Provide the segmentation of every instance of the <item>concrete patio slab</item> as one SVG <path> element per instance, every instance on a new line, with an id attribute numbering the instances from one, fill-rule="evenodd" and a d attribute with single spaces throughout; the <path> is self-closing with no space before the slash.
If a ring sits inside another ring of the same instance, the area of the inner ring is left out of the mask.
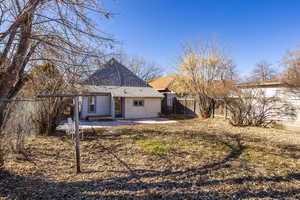
<path id="1" fill-rule="evenodd" d="M 125 120 L 105 121 L 97 121 L 93 122 L 87 121 L 80 121 L 80 125 L 79 128 L 82 129 L 103 128 L 107 128 L 119 126 L 139 125 L 148 124 L 162 124 L 171 123 L 175 123 L 178 121 L 168 119 L 166 118 L 146 118 L 148 119 L 143 119 Z M 60 123 L 60 124 L 57 128 L 57 130 L 67 130 L 69 127 L 66 120 Z"/>

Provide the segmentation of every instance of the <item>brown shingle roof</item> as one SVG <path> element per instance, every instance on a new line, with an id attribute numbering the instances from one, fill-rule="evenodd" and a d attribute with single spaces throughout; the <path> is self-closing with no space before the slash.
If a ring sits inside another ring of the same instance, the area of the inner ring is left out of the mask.
<path id="1" fill-rule="evenodd" d="M 181 88 L 182 87 L 178 86 L 182 84 L 179 82 L 177 82 L 178 78 L 184 79 L 188 80 L 188 78 L 184 76 L 180 75 L 173 74 L 171 75 L 157 78 L 152 80 L 148 82 L 148 84 L 157 90 L 166 90 L 166 89 L 174 91 L 177 93 L 189 93 L 191 89 L 186 89 L 188 90 L 187 92 L 185 87 Z M 233 87 L 235 83 L 234 81 L 230 80 L 212 80 L 209 87 L 211 88 L 210 91 L 214 96 L 222 96 L 228 93 L 229 89 Z M 203 82 L 204 84 L 207 82 Z"/>
<path id="2" fill-rule="evenodd" d="M 171 85 L 175 79 L 176 77 L 176 75 L 174 74 L 166 76 L 150 80 L 148 83 L 149 85 L 158 90 L 159 89 L 168 89 Z"/>

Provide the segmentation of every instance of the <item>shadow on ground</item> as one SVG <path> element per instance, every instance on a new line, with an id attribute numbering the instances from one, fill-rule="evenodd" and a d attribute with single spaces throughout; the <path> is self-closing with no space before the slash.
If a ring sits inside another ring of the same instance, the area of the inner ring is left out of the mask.
<path id="1" fill-rule="evenodd" d="M 211 170 L 215 171 L 231 167 L 230 163 L 238 159 L 245 149 L 243 142 L 239 135 L 234 136 L 225 134 L 219 136 L 207 134 L 201 134 L 201 137 L 216 142 L 221 143 L 230 149 L 229 154 L 222 159 L 218 161 L 194 168 L 187 168 L 183 170 L 140 170 L 132 168 L 117 155 L 114 150 L 103 146 L 104 152 L 109 154 L 123 165 L 126 170 L 120 171 L 110 171 L 116 175 L 110 178 L 87 181 L 75 182 L 50 182 L 39 178 L 27 177 L 16 175 L 4 170 L 0 171 L 0 197 L 6 197 L 10 199 L 235 199 L 258 198 L 295 198 L 300 195 L 300 189 L 281 190 L 271 189 L 267 191 L 249 191 L 241 189 L 237 192 L 236 191 L 224 193 L 204 190 L 193 190 L 192 187 L 204 187 L 208 186 L 212 187 L 224 184 L 232 185 L 239 184 L 243 184 L 249 182 L 263 184 L 269 182 L 280 183 L 278 182 L 300 181 L 300 173 L 291 173 L 286 176 L 256 177 L 249 176 L 240 178 L 220 179 L 215 179 L 211 180 L 203 179 L 195 181 L 191 181 L 190 177 L 205 175 Z M 101 138 L 112 139 L 124 134 L 120 133 L 114 133 L 103 135 L 93 132 L 85 139 L 90 140 Z M 147 177 L 163 181 L 154 182 L 144 181 Z M 157 131 L 149 131 L 145 135 L 157 134 L 161 134 Z M 196 137 L 200 133 L 194 132 L 187 137 Z M 84 172 L 86 173 L 101 173 L 100 169 L 99 171 Z M 131 131 L 127 129 L 126 133 L 136 132 L 136 130 Z M 180 132 L 171 134 L 187 134 Z"/>

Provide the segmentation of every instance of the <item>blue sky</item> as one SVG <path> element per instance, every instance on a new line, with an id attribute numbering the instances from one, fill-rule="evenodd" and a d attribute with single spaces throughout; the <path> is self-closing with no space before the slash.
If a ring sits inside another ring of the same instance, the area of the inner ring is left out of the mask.
<path id="1" fill-rule="evenodd" d="M 113 18 L 107 21 L 103 20 L 99 21 L 102 30 L 113 35 L 115 39 L 121 42 L 121 48 L 130 55 L 134 55 L 141 56 L 148 60 L 154 61 L 160 65 L 169 74 L 175 65 L 178 56 L 181 52 L 181 46 L 185 41 L 208 40 L 215 37 L 227 50 L 227 53 L 232 57 L 242 75 L 249 73 L 256 63 L 263 59 L 278 66 L 285 53 L 289 50 L 295 50 L 300 44 L 300 0 L 113 0 L 106 0 L 104 6 L 116 14 Z"/>

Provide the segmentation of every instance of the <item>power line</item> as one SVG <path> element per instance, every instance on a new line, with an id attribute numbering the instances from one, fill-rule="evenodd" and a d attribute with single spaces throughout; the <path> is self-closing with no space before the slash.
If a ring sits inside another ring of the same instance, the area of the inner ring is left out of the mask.
<path id="1" fill-rule="evenodd" d="M 25 101 L 30 102 L 41 101 L 41 99 L 28 99 L 30 98 L 25 99 L 21 99 L 17 98 L 19 99 L 14 99 L 0 98 L 0 102 L 20 102 Z"/>

